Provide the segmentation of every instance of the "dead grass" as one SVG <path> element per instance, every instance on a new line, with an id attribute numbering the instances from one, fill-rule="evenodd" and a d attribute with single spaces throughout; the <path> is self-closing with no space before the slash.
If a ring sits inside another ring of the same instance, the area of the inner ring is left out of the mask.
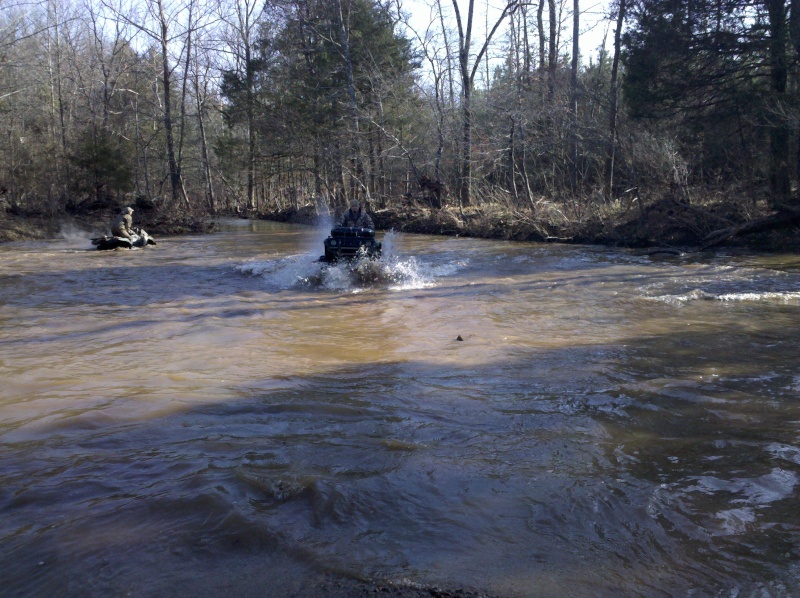
<path id="1" fill-rule="evenodd" d="M 705 239 L 713 232 L 740 225 L 770 215 L 772 211 L 764 199 L 755 200 L 742 193 L 714 190 L 695 194 L 665 192 L 658 196 L 626 197 L 609 202 L 590 197 L 559 202 L 543 197 L 537 198 L 531 205 L 517 206 L 502 198 L 462 208 L 450 204 L 436 211 L 426 202 L 409 202 L 374 211 L 372 215 L 378 229 L 428 234 L 539 242 L 554 241 L 627 247 L 675 247 L 690 250 L 702 247 Z M 143 209 L 137 212 L 134 224 L 157 236 L 211 232 L 214 223 L 200 215 L 173 216 Z M 47 238 L 58 230 L 58 222 L 37 216 L 23 216 L 0 212 L 0 242 Z M 800 227 L 786 227 L 730 238 L 725 244 L 767 251 L 800 251 Z M 256 218 L 316 225 L 320 218 L 317 206 L 310 204 L 304 207 L 249 215 Z M 101 227 L 113 214 L 95 213 L 78 218 Z"/>

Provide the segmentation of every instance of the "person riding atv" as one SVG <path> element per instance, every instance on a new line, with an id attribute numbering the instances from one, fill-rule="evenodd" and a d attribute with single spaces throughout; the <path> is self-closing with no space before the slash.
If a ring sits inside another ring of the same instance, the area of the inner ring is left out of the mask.
<path id="1" fill-rule="evenodd" d="M 362 256 L 373 259 L 381 258 L 382 243 L 375 239 L 374 223 L 371 217 L 362 209 L 359 201 L 355 199 L 350 202 L 350 209 L 345 212 L 340 220 L 340 225 L 332 229 L 330 235 L 324 242 L 325 254 L 321 256 L 320 261 L 333 263 L 342 259 L 351 260 Z"/>
<path id="2" fill-rule="evenodd" d="M 343 215 L 340 223 L 342 227 L 353 227 L 370 229 L 374 230 L 375 227 L 372 219 L 366 211 L 362 209 L 360 201 L 357 198 L 350 201 L 350 208 Z"/>
<path id="3" fill-rule="evenodd" d="M 137 236 L 132 227 L 132 215 L 134 211 L 132 207 L 128 206 L 122 212 L 113 222 L 111 226 L 111 232 L 113 236 L 127 239 L 131 239 Z"/>
<path id="4" fill-rule="evenodd" d="M 101 237 L 91 239 L 91 243 L 99 250 L 107 250 L 121 248 L 145 247 L 148 245 L 156 245 L 156 242 L 144 230 L 132 227 L 132 214 L 134 210 L 130 207 L 125 207 L 122 212 L 113 222 L 111 226 L 111 236 L 105 235 Z"/>

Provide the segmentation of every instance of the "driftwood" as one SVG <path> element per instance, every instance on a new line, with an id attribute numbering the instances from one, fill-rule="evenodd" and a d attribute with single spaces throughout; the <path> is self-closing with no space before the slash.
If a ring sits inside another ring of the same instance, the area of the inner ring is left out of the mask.
<path id="1" fill-rule="evenodd" d="M 733 226 L 714 231 L 708 235 L 703 239 L 704 243 L 701 249 L 703 250 L 718 245 L 735 237 L 740 235 L 760 232 L 794 224 L 796 221 L 800 221 L 800 208 L 796 208 L 791 206 L 781 206 L 779 212 L 773 215 L 748 222 L 741 225 Z"/>
<path id="2" fill-rule="evenodd" d="M 673 248 L 656 248 L 648 250 L 644 253 L 649 256 L 663 254 L 681 256 L 685 255 L 685 252 L 681 250 Z"/>

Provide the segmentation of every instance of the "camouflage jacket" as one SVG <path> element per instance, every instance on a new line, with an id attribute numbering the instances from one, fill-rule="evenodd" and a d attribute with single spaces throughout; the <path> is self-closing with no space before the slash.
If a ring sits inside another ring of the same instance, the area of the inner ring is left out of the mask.
<path id="1" fill-rule="evenodd" d="M 117 236 L 128 237 L 134 234 L 132 227 L 132 216 L 127 213 L 123 213 L 115 219 L 111 227 L 112 235 Z"/>
<path id="2" fill-rule="evenodd" d="M 341 226 L 348 227 L 357 227 L 374 229 L 374 224 L 370 216 L 362 209 L 355 213 L 348 209 L 344 214 L 341 221 Z"/>

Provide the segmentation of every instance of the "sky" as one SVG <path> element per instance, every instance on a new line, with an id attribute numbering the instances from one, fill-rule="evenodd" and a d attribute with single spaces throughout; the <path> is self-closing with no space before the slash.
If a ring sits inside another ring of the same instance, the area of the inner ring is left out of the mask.
<path id="1" fill-rule="evenodd" d="M 581 59 L 583 64 L 596 61 L 605 36 L 605 46 L 608 51 L 613 41 L 613 26 L 608 17 L 610 13 L 611 0 L 580 0 Z M 502 0 L 475 0 L 475 16 L 473 28 L 474 47 L 480 48 L 485 38 L 487 20 L 490 29 L 501 14 L 504 4 Z M 405 13 L 409 14 L 409 24 L 420 35 L 424 34 L 436 12 L 432 10 L 436 0 L 399 0 Z M 572 0 L 555 0 L 561 11 L 560 51 L 562 55 L 571 53 L 572 24 Z M 500 47 L 507 35 L 507 25 L 503 24 L 493 38 L 495 47 L 493 52 L 495 56 L 501 51 Z M 454 0 L 441 0 L 447 15 L 446 21 L 451 28 L 456 29 L 456 21 L 452 6 Z M 462 19 L 466 19 L 468 8 L 468 0 L 457 0 Z M 530 10 L 535 18 L 538 1 L 528 0 L 531 4 Z M 545 27 L 547 28 L 547 10 L 545 6 Z M 436 23 L 435 32 L 439 34 L 440 28 Z"/>

